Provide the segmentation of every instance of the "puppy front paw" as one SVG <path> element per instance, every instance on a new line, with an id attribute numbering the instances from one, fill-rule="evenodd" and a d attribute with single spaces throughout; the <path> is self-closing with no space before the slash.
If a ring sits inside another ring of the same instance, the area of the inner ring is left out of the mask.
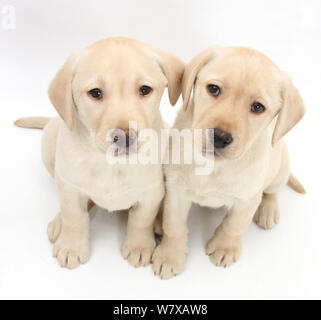
<path id="1" fill-rule="evenodd" d="M 173 245 L 161 243 L 155 250 L 152 258 L 153 268 L 154 274 L 159 276 L 162 279 L 169 279 L 183 272 L 184 270 L 186 257 L 187 253 L 187 249 L 180 249 Z"/>
<path id="2" fill-rule="evenodd" d="M 261 203 L 254 217 L 254 221 L 255 221 L 257 225 L 264 229 L 270 229 L 274 227 L 279 221 L 280 217 L 280 213 L 277 199 L 276 195 L 272 194 L 270 195 L 264 195 L 262 199 Z"/>
<path id="3" fill-rule="evenodd" d="M 67 232 L 62 232 L 58 238 L 55 243 L 53 251 L 53 256 L 56 257 L 61 267 L 64 267 L 69 269 L 73 269 L 82 264 L 83 264 L 89 260 L 90 253 L 89 244 L 89 238 L 82 235 L 75 234 L 77 235 L 69 234 L 65 233 Z"/>
<path id="4" fill-rule="evenodd" d="M 208 241 L 206 248 L 206 252 L 209 256 L 211 261 L 215 266 L 220 267 L 225 267 L 225 268 L 230 266 L 239 259 L 241 252 L 241 240 L 237 238 L 233 239 L 227 236 L 222 233 L 217 233 L 212 239 Z"/>
<path id="5" fill-rule="evenodd" d="M 154 237 L 146 241 L 142 241 L 132 240 L 130 238 L 126 238 L 123 243 L 121 249 L 121 253 L 124 259 L 131 265 L 137 268 L 142 266 L 145 267 L 151 263 L 151 258 L 156 245 Z"/>

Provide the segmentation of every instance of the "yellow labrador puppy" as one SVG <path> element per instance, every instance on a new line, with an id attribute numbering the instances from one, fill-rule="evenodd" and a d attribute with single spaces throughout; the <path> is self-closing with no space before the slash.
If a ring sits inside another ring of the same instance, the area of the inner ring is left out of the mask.
<path id="1" fill-rule="evenodd" d="M 155 245 L 153 230 L 153 223 L 164 195 L 163 173 L 161 164 L 110 164 L 106 159 L 106 150 L 113 144 L 119 145 L 118 151 L 128 157 L 131 146 L 137 143 L 138 153 L 141 144 L 138 138 L 140 130 L 151 128 L 159 132 L 163 126 L 159 106 L 164 89 L 168 86 L 169 98 L 172 105 L 176 103 L 181 91 L 181 81 L 185 65 L 176 57 L 168 53 L 134 40 L 123 38 L 110 38 L 96 43 L 82 51 L 72 54 L 56 75 L 49 87 L 49 96 L 60 117 L 51 120 L 44 118 L 24 118 L 15 122 L 18 126 L 44 128 L 42 144 L 42 155 L 45 166 L 54 178 L 59 192 L 61 211 L 48 226 L 48 237 L 54 244 L 53 252 L 62 267 L 73 268 L 87 261 L 90 253 L 88 203 L 92 202 L 110 211 L 130 209 L 126 236 L 121 248 L 122 256 L 135 267 L 149 265 Z M 129 127 L 129 121 L 137 121 L 137 130 Z"/>
<path id="2" fill-rule="evenodd" d="M 252 49 L 231 47 L 211 47 L 193 59 L 186 68 L 183 79 L 183 95 L 184 105 L 178 116 L 174 127 L 181 130 L 187 128 L 202 130 L 204 139 L 195 148 L 205 157 L 214 161 L 214 169 L 210 175 L 195 175 L 195 165 L 169 165 L 165 167 L 167 192 L 164 201 L 163 224 L 163 238 L 161 243 L 156 249 L 153 256 L 153 270 L 162 278 L 169 278 L 183 271 L 187 248 L 187 235 L 188 231 L 186 221 L 192 202 L 205 206 L 216 208 L 224 206 L 229 210 L 223 221 L 207 244 L 206 251 L 215 266 L 229 266 L 240 257 L 242 238 L 253 218 L 260 227 L 267 228 L 273 227 L 279 221 L 278 192 L 282 186 L 288 183 L 296 191 L 304 193 L 304 189 L 290 172 L 286 144 L 283 137 L 304 116 L 305 108 L 300 95 L 287 74 L 279 70 L 277 66 L 264 55 Z"/>

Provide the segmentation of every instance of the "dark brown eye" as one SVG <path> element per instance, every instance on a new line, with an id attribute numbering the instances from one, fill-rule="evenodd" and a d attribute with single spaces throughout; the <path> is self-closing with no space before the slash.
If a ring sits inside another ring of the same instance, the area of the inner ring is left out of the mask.
<path id="1" fill-rule="evenodd" d="M 102 91 L 100 89 L 96 88 L 93 89 L 88 92 L 89 95 L 98 100 L 100 100 L 102 97 Z"/>
<path id="2" fill-rule="evenodd" d="M 209 84 L 207 87 L 208 91 L 212 96 L 216 97 L 220 95 L 221 91 L 220 87 L 216 85 Z"/>
<path id="3" fill-rule="evenodd" d="M 265 111 L 265 107 L 260 103 L 258 102 L 256 102 L 252 104 L 251 109 L 251 110 L 253 113 L 257 113 L 257 114 L 261 113 Z"/>
<path id="4" fill-rule="evenodd" d="M 152 89 L 151 87 L 144 85 L 145 86 L 141 86 L 139 89 L 139 92 L 141 96 L 145 96 L 149 94 L 150 92 L 151 94 Z"/>

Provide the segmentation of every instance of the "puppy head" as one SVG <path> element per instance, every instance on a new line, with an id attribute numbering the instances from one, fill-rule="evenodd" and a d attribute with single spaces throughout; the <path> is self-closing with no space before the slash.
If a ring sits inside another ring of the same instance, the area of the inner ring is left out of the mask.
<path id="1" fill-rule="evenodd" d="M 305 110 L 303 101 L 288 75 L 280 70 L 264 55 L 254 50 L 246 48 L 220 47 L 212 47 L 194 58 L 186 68 L 183 79 L 183 92 L 184 109 L 193 108 L 193 129 L 202 129 L 203 133 L 202 150 L 207 153 L 214 154 L 219 159 L 236 159 L 241 157 L 250 147 L 263 130 L 270 124 L 274 117 L 278 116 L 272 140 L 273 146 L 303 117 Z M 192 88 L 194 92 L 193 99 L 191 96 Z"/>
<path id="2" fill-rule="evenodd" d="M 167 86 L 171 104 L 175 105 L 181 91 L 181 80 L 184 68 L 184 64 L 176 57 L 168 53 L 134 40 L 123 38 L 111 38 L 98 42 L 82 51 L 71 55 L 52 81 L 49 88 L 49 96 L 53 105 L 70 130 L 73 130 L 75 122 L 79 122 L 87 128 L 90 135 L 100 150 L 106 151 L 110 143 L 120 141 L 118 132 L 123 131 L 126 136 L 125 140 L 128 146 L 139 134 L 129 129 L 129 122 L 134 120 L 137 124 L 137 131 L 147 128 L 151 128 L 157 114 L 161 98 L 165 88 Z M 108 143 L 106 135 L 111 132 L 115 139 Z"/>

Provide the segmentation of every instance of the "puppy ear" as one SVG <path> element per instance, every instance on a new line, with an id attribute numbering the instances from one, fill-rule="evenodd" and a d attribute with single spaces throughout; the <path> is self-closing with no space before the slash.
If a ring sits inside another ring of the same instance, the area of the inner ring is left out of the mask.
<path id="1" fill-rule="evenodd" d="M 288 73 L 284 72 L 282 74 L 282 105 L 274 131 L 272 141 L 273 146 L 288 132 L 302 119 L 305 113 L 305 108 L 303 100 L 298 90 L 294 85 Z"/>
<path id="2" fill-rule="evenodd" d="M 156 54 L 156 58 L 160 66 L 168 81 L 168 93 L 170 102 L 173 107 L 175 105 L 181 93 L 181 89 L 182 79 L 185 67 L 185 63 L 177 57 L 172 54 L 154 47 L 151 48 Z"/>
<path id="3" fill-rule="evenodd" d="M 191 60 L 191 62 L 186 66 L 185 71 L 183 77 L 182 86 L 183 108 L 185 112 L 189 104 L 192 90 L 198 74 L 202 67 L 206 65 L 210 61 L 214 58 L 219 47 L 215 46 L 216 47 L 211 47 L 199 54 Z"/>
<path id="4" fill-rule="evenodd" d="M 56 74 L 54 78 L 51 82 L 48 90 L 48 94 L 51 102 L 60 116 L 68 126 L 71 131 L 73 127 L 73 117 L 74 105 L 72 93 L 72 84 L 75 62 L 78 56 L 77 51 L 69 56 L 67 60 L 63 66 L 59 70 Z"/>

